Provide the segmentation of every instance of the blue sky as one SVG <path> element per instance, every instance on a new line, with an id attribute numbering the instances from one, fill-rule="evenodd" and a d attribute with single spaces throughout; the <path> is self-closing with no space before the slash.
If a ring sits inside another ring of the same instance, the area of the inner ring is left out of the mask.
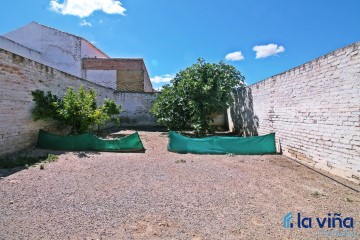
<path id="1" fill-rule="evenodd" d="M 5 0 L 1 2 L 0 17 L 0 35 L 33 21 L 84 37 L 93 43 L 111 57 L 139 57 L 144 58 L 155 89 L 168 81 L 174 74 L 196 62 L 197 58 L 201 57 L 210 62 L 224 61 L 235 66 L 245 77 L 248 85 L 302 64 L 334 50 L 360 40 L 360 0 L 304 0 L 300 1 L 278 0 L 227 0 L 223 1 L 207 0 L 119 0 L 21 0 L 13 1 Z"/>

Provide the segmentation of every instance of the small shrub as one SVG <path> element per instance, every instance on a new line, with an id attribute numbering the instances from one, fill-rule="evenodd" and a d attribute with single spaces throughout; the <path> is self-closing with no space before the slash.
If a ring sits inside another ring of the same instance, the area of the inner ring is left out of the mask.
<path id="1" fill-rule="evenodd" d="M 74 134 L 82 133 L 93 130 L 93 126 L 97 126 L 97 129 L 111 122 L 115 124 L 119 124 L 119 118 L 115 116 L 121 112 L 121 106 L 116 104 L 113 100 L 105 99 L 104 103 L 101 107 L 97 107 L 96 101 L 97 97 L 97 92 L 93 89 L 85 90 L 83 86 L 81 86 L 76 92 L 71 86 L 67 91 L 63 99 L 60 98 L 54 95 L 50 92 L 45 93 L 39 90 L 32 92 L 33 97 L 33 101 L 35 101 L 35 107 L 32 111 L 32 114 L 35 121 L 40 119 L 47 120 L 52 119 L 60 121 L 62 123 L 71 127 L 71 133 Z"/>
<path id="2" fill-rule="evenodd" d="M 36 121 L 41 119 L 45 120 L 54 119 L 60 119 L 60 115 L 58 111 L 59 108 L 62 103 L 61 99 L 54 95 L 49 91 L 46 94 L 44 91 L 36 90 L 32 92 L 33 100 L 35 103 L 35 107 L 32 111 L 32 115 L 34 120 Z"/>

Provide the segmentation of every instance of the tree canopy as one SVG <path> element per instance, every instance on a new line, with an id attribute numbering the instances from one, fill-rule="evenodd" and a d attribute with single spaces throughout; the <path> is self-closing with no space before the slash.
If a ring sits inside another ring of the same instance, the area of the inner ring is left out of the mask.
<path id="1" fill-rule="evenodd" d="M 164 86 L 162 91 L 155 100 L 152 107 L 151 112 L 157 119 L 159 123 L 164 125 L 173 130 L 179 130 L 190 129 L 194 130 L 197 136 L 202 136 L 213 130 L 210 124 L 213 120 L 213 117 L 218 114 L 223 114 L 232 102 L 231 92 L 234 88 L 244 86 L 244 78 L 238 70 L 234 66 L 228 65 L 223 62 L 215 63 L 206 63 L 204 59 L 198 59 L 197 63 L 177 73 L 175 77 L 170 84 Z"/>

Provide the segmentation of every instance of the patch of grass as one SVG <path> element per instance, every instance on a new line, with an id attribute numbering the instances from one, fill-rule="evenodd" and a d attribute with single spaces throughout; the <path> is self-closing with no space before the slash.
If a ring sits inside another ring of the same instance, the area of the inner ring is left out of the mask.
<path id="1" fill-rule="evenodd" d="M 57 161 L 58 157 L 58 156 L 53 154 L 49 154 L 47 155 L 35 157 L 27 157 L 7 158 L 0 158 L 0 168 L 6 169 L 18 167 L 24 167 L 28 169 L 31 166 L 35 165 L 39 163 L 52 162 Z"/>
<path id="2" fill-rule="evenodd" d="M 57 161 L 59 157 L 56 155 L 52 154 L 48 154 L 46 161 L 49 162 L 53 162 Z"/>
<path id="3" fill-rule="evenodd" d="M 312 196 L 316 198 L 318 198 L 326 195 L 317 191 L 314 192 L 310 194 L 312 195 Z"/>
<path id="4" fill-rule="evenodd" d="M 350 198 L 346 197 L 346 201 L 349 202 L 353 202 L 355 201 Z"/>
<path id="5" fill-rule="evenodd" d="M 176 160 L 175 163 L 186 163 L 186 160 L 180 159 L 181 160 Z"/>

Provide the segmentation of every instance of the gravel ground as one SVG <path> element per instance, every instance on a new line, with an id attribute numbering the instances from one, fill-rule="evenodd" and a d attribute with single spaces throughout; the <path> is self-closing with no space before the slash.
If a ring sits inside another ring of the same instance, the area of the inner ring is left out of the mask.
<path id="1" fill-rule="evenodd" d="M 284 229 L 282 225 L 283 217 L 287 212 L 293 212 L 296 218 L 299 211 L 303 217 L 327 217 L 328 213 L 341 213 L 341 217 L 354 217 L 355 226 L 352 233 L 360 240 L 360 194 L 293 161 L 281 156 L 230 156 L 182 154 L 171 153 L 166 151 L 167 139 L 166 133 L 141 131 L 140 135 L 147 150 L 146 153 L 59 153 L 58 161 L 46 164 L 44 170 L 40 170 L 39 166 L 16 172 L 0 179 L 0 239 L 239 239 L 324 239 L 316 226 L 311 229 L 298 228 Z M 345 229 L 342 234 L 350 233 Z M 124 135 L 131 131 L 122 131 Z"/>

